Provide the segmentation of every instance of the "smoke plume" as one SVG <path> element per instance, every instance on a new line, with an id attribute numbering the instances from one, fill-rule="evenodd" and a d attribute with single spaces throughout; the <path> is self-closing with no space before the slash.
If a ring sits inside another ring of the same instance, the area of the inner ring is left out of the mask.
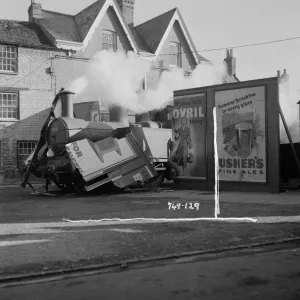
<path id="1" fill-rule="evenodd" d="M 291 80 L 290 80 L 288 75 L 286 76 L 283 75 L 279 82 L 279 93 L 280 105 L 291 136 L 294 143 L 300 142 L 299 129 L 299 108 L 297 104 L 297 99 L 299 99 L 299 89 L 296 88 L 296 84 Z M 280 139 L 281 143 L 289 143 L 288 137 L 281 118 L 280 119 Z"/>
<path id="2" fill-rule="evenodd" d="M 165 107 L 173 96 L 173 91 L 176 90 L 218 84 L 222 84 L 223 75 L 225 70 L 223 65 L 218 68 L 206 65 L 198 65 L 188 78 L 186 77 L 181 69 L 172 70 L 163 72 L 157 84 L 154 88 L 149 88 L 142 90 L 142 83 L 146 75 L 152 67 L 152 62 L 141 59 L 132 52 L 126 54 L 121 52 L 102 51 L 98 53 L 89 61 L 84 75 L 73 82 L 68 89 L 76 93 L 77 102 L 96 101 L 101 101 L 101 107 L 107 107 L 110 105 L 119 105 L 136 113 L 141 113 L 156 109 L 161 109 Z"/>

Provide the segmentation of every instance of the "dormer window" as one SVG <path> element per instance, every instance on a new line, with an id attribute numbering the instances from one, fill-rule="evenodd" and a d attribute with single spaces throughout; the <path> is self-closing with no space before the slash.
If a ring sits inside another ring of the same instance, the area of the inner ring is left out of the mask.
<path id="1" fill-rule="evenodd" d="M 11 73 L 17 73 L 17 48 L 13 46 L 10 46 L 0 45 L 0 72 Z"/>
<path id="2" fill-rule="evenodd" d="M 112 31 L 103 31 L 102 34 L 102 50 L 110 50 L 116 51 L 117 49 L 117 42 L 116 33 Z"/>
<path id="3" fill-rule="evenodd" d="M 181 68 L 182 66 L 181 46 L 181 44 L 176 42 L 171 42 L 169 45 L 170 63 L 170 65 L 173 65 Z"/>

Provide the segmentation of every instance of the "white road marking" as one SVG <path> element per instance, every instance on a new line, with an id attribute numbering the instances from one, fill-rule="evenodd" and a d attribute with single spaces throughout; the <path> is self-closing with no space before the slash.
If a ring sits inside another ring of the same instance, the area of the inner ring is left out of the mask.
<path id="1" fill-rule="evenodd" d="M 146 231 L 140 230 L 135 230 L 128 228 L 129 229 L 124 228 L 126 229 L 107 229 L 110 231 L 120 232 L 129 233 L 139 233 L 144 232 Z"/>
<path id="2" fill-rule="evenodd" d="M 79 232 L 79 230 L 64 231 L 63 228 L 74 228 L 95 227 L 113 225 L 149 224 L 189 222 L 196 222 L 207 221 L 220 222 L 243 223 L 277 223 L 296 222 L 300 222 L 300 216 L 273 216 L 271 217 L 243 218 L 186 218 L 182 219 L 146 218 L 121 219 L 117 218 L 111 219 L 87 220 L 75 220 L 63 219 L 63 222 L 35 223 L 26 223 L 0 224 L 0 236 L 16 234 L 45 234 L 60 233 Z M 56 229 L 49 229 L 51 228 L 58 228 Z"/>
<path id="3" fill-rule="evenodd" d="M 40 243 L 45 242 L 49 242 L 52 240 L 25 240 L 21 241 L 0 241 L 0 247 L 12 246 L 19 245 L 17 246 L 25 244 Z"/>
<path id="4" fill-rule="evenodd" d="M 75 220 L 63 219 L 63 221 L 69 222 L 72 224 L 92 223 L 90 224 L 97 223 L 103 225 L 108 225 L 121 224 L 119 223 L 126 224 L 140 224 L 157 223 L 192 222 L 201 221 L 234 222 L 257 222 L 257 220 L 253 218 L 173 218 L 175 219 L 167 218 L 138 218 L 126 219 L 114 218 L 114 219 L 84 220 Z"/>
<path id="5" fill-rule="evenodd" d="M 270 217 L 257 217 L 257 222 L 260 223 L 289 223 L 300 222 L 300 216 L 272 216 Z"/>

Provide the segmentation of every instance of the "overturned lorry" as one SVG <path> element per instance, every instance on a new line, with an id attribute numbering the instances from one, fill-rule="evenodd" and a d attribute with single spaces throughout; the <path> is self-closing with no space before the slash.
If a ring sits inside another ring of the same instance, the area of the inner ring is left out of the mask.
<path id="1" fill-rule="evenodd" d="M 30 175 L 45 180 L 47 189 L 49 184 L 53 183 L 63 190 L 90 191 L 109 183 L 113 183 L 117 188 L 124 188 L 136 183 L 144 185 L 158 185 L 166 179 L 172 181 L 172 171 L 168 164 L 168 145 L 172 136 L 172 129 L 160 128 L 146 128 L 139 124 L 126 124 L 119 122 L 90 122 L 80 119 L 74 118 L 73 107 L 73 93 L 62 89 L 56 96 L 53 102 L 48 116 L 41 130 L 40 138 L 35 149 L 25 162 L 23 173 L 24 177 L 20 186 L 25 188 L 27 184 L 33 188 L 29 181 Z M 56 108 L 59 101 L 61 109 L 59 117 L 56 112 Z"/>

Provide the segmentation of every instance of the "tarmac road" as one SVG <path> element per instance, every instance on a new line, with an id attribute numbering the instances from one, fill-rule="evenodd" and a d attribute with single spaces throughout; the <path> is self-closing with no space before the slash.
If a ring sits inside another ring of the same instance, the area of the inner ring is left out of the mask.
<path id="1" fill-rule="evenodd" d="M 222 193 L 220 197 L 221 217 L 248 217 L 257 218 L 258 222 L 254 223 L 248 220 L 236 222 L 206 221 L 200 220 L 194 221 L 184 220 L 180 222 L 175 219 L 209 217 L 214 217 L 214 194 L 205 192 L 183 191 L 157 193 L 153 192 L 105 196 L 93 195 L 88 196 L 78 195 L 57 196 L 52 198 L 42 197 L 32 197 L 30 189 L 10 188 L 1 188 L 0 196 L 0 280 L 13 276 L 22 276 L 28 274 L 79 268 L 101 264 L 120 264 L 125 261 L 144 259 L 160 256 L 179 254 L 184 252 L 213 250 L 282 240 L 300 238 L 300 211 L 299 194 L 295 193 L 278 195 L 256 194 Z M 169 209 L 168 203 L 199 203 L 199 209 Z M 149 220 L 119 222 L 121 221 L 84 222 L 91 219 L 98 220 L 104 218 L 153 218 Z M 157 222 L 155 218 L 173 218 L 172 222 Z M 83 220 L 77 223 L 67 222 L 62 219 Z M 273 215 L 274 219 L 264 218 Z"/>

